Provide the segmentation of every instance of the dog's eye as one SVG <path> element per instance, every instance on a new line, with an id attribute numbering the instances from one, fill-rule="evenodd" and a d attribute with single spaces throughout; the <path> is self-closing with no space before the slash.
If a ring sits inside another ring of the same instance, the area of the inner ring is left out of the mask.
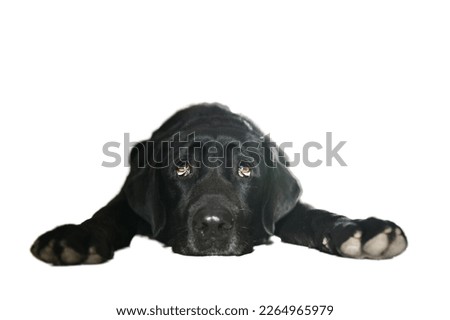
<path id="1" fill-rule="evenodd" d="M 238 175 L 241 177 L 250 177 L 251 173 L 251 168 L 247 166 L 240 166 L 238 170 Z"/>
<path id="2" fill-rule="evenodd" d="M 185 163 L 177 167 L 176 172 L 178 176 L 186 176 L 190 174 L 191 172 L 191 166 L 189 164 Z"/>

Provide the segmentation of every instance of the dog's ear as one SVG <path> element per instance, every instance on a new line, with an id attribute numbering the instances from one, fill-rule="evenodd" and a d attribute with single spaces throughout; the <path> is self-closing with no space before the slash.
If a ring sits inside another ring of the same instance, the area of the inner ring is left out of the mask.
<path id="1" fill-rule="evenodd" d="M 288 168 L 288 160 L 283 151 L 271 143 L 270 148 L 268 142 L 265 147 L 266 155 L 265 154 L 266 159 L 265 163 L 268 167 L 269 175 L 268 184 L 266 188 L 267 195 L 267 201 L 264 207 L 263 218 L 263 225 L 266 232 L 272 235 L 275 228 L 275 223 L 291 211 L 299 200 L 301 189 L 299 182 L 297 180 L 292 174 Z"/>
<path id="2" fill-rule="evenodd" d="M 132 210 L 150 224 L 152 232 L 152 237 L 156 237 L 163 228 L 165 224 L 165 210 L 160 199 L 160 193 L 158 181 L 159 174 L 159 170 L 151 166 L 150 160 L 154 159 L 153 154 L 156 151 L 153 143 L 149 141 L 144 141 L 136 144 L 132 149 L 130 156 L 130 172 L 124 185 L 124 190 L 128 203 Z"/>

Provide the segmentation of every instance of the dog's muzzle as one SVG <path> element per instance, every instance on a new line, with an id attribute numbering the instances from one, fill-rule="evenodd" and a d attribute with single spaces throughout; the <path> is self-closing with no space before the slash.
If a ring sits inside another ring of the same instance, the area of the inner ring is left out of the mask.
<path id="1" fill-rule="evenodd" d="M 191 226 L 193 244 L 198 254 L 203 255 L 225 255 L 230 254 L 231 246 L 236 236 L 235 231 L 235 222 L 232 213 L 228 210 L 224 208 L 213 208 L 204 207 L 192 215 Z"/>

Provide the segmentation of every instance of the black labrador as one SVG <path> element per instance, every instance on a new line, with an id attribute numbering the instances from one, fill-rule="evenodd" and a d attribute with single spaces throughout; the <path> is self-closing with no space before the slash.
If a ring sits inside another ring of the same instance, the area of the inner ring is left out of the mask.
<path id="1" fill-rule="evenodd" d="M 230 112 L 227 107 L 217 104 L 200 104 L 179 111 L 162 125 L 149 140 L 138 143 L 132 149 L 130 157 L 130 172 L 119 194 L 90 219 L 78 225 L 63 225 L 40 236 L 30 250 L 36 258 L 54 265 L 92 264 L 105 262 L 113 257 L 114 251 L 128 246 L 135 235 L 146 235 L 171 247 L 174 252 L 186 255 L 242 255 L 252 252 L 255 245 L 267 243 L 272 235 L 278 236 L 285 242 L 314 248 L 326 253 L 344 257 L 378 259 L 391 258 L 403 252 L 407 246 L 407 240 L 402 230 L 392 222 L 373 218 L 354 220 L 322 210 L 315 209 L 299 201 L 301 190 L 300 185 L 287 168 L 287 160 L 283 152 L 247 118 Z"/>

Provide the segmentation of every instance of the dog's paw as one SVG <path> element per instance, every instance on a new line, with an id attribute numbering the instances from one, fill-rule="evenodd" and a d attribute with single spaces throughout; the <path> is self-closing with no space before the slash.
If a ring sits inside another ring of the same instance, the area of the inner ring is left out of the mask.
<path id="1" fill-rule="evenodd" d="M 364 220 L 355 220 L 338 222 L 332 232 L 331 237 L 333 239 L 334 247 L 338 254 L 345 257 L 356 258 L 379 259 L 389 259 L 402 253 L 407 248 L 407 239 L 400 227 L 390 221 L 386 221 L 374 218 L 369 218 Z M 324 238 L 324 245 L 329 246 L 329 239 Z"/>
<path id="2" fill-rule="evenodd" d="M 97 237 L 85 228 L 78 225 L 63 225 L 45 233 L 38 238 L 31 247 L 31 251 L 34 256 L 40 260 L 55 265 L 97 264 L 102 263 L 112 258 L 113 254 L 113 250 L 108 244 Z"/>

